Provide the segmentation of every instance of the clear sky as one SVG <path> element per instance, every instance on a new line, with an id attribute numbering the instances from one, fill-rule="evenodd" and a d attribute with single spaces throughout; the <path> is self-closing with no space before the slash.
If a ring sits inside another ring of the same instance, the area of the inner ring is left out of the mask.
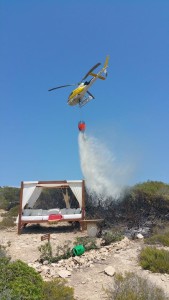
<path id="1" fill-rule="evenodd" d="M 114 154 L 117 160 L 127 162 L 134 166 L 135 171 L 131 180 L 132 184 L 149 180 L 158 180 L 169 184 L 169 42 L 169 0 L 158 0 L 127 0 L 112 0 L 108 1 L 90 0 L 83 1 L 77 0 L 31 0 L 27 1 L 19 0 L 0 0 L 0 137 L 0 186 L 19 186 L 21 180 L 42 180 L 81 179 L 82 175 L 80 166 L 77 122 L 82 119 L 86 120 L 87 129 L 86 133 L 94 136 L 107 145 Z M 48 93 L 48 88 L 59 85 L 79 82 L 91 67 L 98 62 L 104 63 L 107 54 L 111 55 L 107 81 L 98 80 L 90 90 L 96 98 L 81 109 L 67 105 L 67 98 L 71 91 L 71 87 Z"/>

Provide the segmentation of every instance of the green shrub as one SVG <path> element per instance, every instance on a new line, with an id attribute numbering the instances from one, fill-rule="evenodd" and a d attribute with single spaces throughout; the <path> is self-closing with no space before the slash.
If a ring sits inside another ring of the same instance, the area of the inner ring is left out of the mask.
<path id="1" fill-rule="evenodd" d="M 164 293 L 161 289 L 156 287 L 145 279 L 138 276 L 134 273 L 126 273 L 124 277 L 120 274 L 116 274 L 114 278 L 114 288 L 107 291 L 108 299 L 111 300 L 168 300 L 168 298 L 166 298 Z"/>
<path id="2" fill-rule="evenodd" d="M 72 256 L 72 252 L 71 241 L 69 241 L 65 242 L 62 246 L 57 246 L 55 255 L 54 260 L 54 262 L 56 262 L 62 259 L 67 259 L 71 257 Z"/>
<path id="3" fill-rule="evenodd" d="M 4 296 L 0 298 L 5 300 L 9 298 L 5 298 L 4 294 L 10 294 L 10 298 L 9 299 L 13 300 L 17 299 L 26 300 L 40 300 L 42 299 L 42 295 L 43 281 L 40 275 L 31 267 L 19 260 L 14 262 L 9 262 L 10 261 L 6 258 L 0 259 L 0 294 Z"/>
<path id="4" fill-rule="evenodd" d="M 157 249 L 154 247 L 147 247 L 143 249 L 140 254 L 140 266 L 141 264 L 142 268 L 147 269 L 153 272 L 162 273 L 168 273 L 169 275 L 169 251 L 168 251 L 161 249 L 162 250 Z"/>
<path id="5" fill-rule="evenodd" d="M 102 240 L 103 240 L 102 245 L 107 246 L 105 245 L 110 245 L 111 243 L 119 241 L 123 239 L 123 235 L 120 233 L 110 231 L 106 232 L 104 235 L 103 233 Z"/>
<path id="6" fill-rule="evenodd" d="M 161 234 L 154 234 L 149 238 L 147 238 L 145 242 L 148 244 L 160 244 L 164 246 L 169 246 L 169 231 L 167 232 L 165 232 Z"/>
<path id="7" fill-rule="evenodd" d="M 19 205 L 17 205 L 13 207 L 8 211 L 3 213 L 2 216 L 7 217 L 17 217 L 19 209 Z"/>
<path id="8" fill-rule="evenodd" d="M 3 209 L 8 210 L 12 207 L 17 206 L 15 205 L 19 204 L 19 194 L 20 190 L 19 188 L 4 186 L 6 187 L 0 187 L 0 208 Z"/>
<path id="9" fill-rule="evenodd" d="M 48 242 L 44 244 L 39 247 L 38 248 L 38 249 L 41 253 L 40 258 L 40 262 L 42 262 L 46 260 L 50 263 L 51 262 L 52 262 L 53 255 L 52 252 L 52 247 L 50 242 Z"/>
<path id="10" fill-rule="evenodd" d="M 44 282 L 43 287 L 43 299 L 46 300 L 74 300 L 74 291 L 72 287 L 70 287 L 66 286 L 66 280 L 62 279 L 59 279 L 57 278 L 52 281 Z"/>
<path id="11" fill-rule="evenodd" d="M 41 253 L 40 258 L 40 262 L 42 262 L 46 260 L 50 263 L 55 262 L 57 262 L 62 259 L 67 259 L 72 256 L 72 248 L 70 246 L 71 241 L 67 241 L 61 246 L 57 246 L 56 251 L 57 252 L 53 253 L 53 250 L 51 245 L 50 242 L 45 243 L 45 244 L 38 247 L 38 249 Z"/>
<path id="12" fill-rule="evenodd" d="M 50 282 L 44 282 L 39 274 L 31 267 L 19 260 L 14 262 L 10 262 L 10 259 L 6 257 L 0 257 L 0 299 L 3 300 L 74 300 L 74 292 L 73 288 L 66 286 L 66 280 L 56 279 Z"/>
<path id="13" fill-rule="evenodd" d="M 9 216 L 10 217 L 4 217 L 2 221 L 0 223 L 0 229 L 2 229 L 10 227 L 14 227 L 15 225 L 14 221 L 15 221 L 13 217 Z"/>
<path id="14" fill-rule="evenodd" d="M 89 251 L 93 249 L 98 249 L 97 245 L 96 244 L 96 238 L 89 237 L 85 236 L 87 237 L 77 237 L 75 242 L 74 244 L 75 246 L 81 244 L 83 245 L 86 251 Z"/>
<path id="15" fill-rule="evenodd" d="M 0 245 L 0 259 L 6 257 L 7 257 L 6 248 L 5 246 Z"/>

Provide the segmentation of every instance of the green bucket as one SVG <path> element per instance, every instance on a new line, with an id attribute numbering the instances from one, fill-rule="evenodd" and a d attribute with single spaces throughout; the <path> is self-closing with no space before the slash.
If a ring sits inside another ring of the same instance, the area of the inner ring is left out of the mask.
<path id="1" fill-rule="evenodd" d="M 82 255 L 85 251 L 85 249 L 83 245 L 78 245 L 76 246 L 72 249 L 73 253 L 74 256 L 78 256 Z"/>

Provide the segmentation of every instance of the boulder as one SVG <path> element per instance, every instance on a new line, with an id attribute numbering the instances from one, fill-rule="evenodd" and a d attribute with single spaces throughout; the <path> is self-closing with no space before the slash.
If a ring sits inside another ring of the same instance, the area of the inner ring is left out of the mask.
<path id="1" fill-rule="evenodd" d="M 111 266 L 109 266 L 105 268 L 104 271 L 106 275 L 113 277 L 115 273 L 115 269 Z"/>
<path id="2" fill-rule="evenodd" d="M 63 278 L 67 278 L 71 276 L 71 272 L 67 270 L 62 270 L 64 269 L 60 270 L 57 272 L 60 277 Z"/>
<path id="3" fill-rule="evenodd" d="M 143 239 L 145 237 L 140 233 L 139 233 L 135 236 L 139 239 Z"/>

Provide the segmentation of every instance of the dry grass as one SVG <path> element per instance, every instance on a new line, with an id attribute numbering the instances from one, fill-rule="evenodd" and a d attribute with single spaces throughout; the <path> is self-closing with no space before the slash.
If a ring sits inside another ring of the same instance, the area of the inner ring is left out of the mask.
<path id="1" fill-rule="evenodd" d="M 152 284 L 145 279 L 138 276 L 134 273 L 126 273 L 124 277 L 120 274 L 115 275 L 114 282 L 114 286 L 112 290 L 107 291 L 108 299 L 109 300 L 168 300 L 163 291 Z"/>

